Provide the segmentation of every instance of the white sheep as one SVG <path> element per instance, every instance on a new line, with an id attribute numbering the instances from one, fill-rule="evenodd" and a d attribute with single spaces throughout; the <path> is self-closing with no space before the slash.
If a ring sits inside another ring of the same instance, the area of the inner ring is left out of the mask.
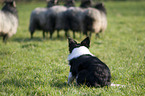
<path id="1" fill-rule="evenodd" d="M 83 14 L 81 24 L 81 28 L 84 34 L 88 36 L 91 36 L 91 33 L 94 32 L 95 32 L 97 36 L 99 36 L 99 32 L 104 32 L 106 30 L 107 26 L 107 25 L 106 10 L 103 4 L 104 3 L 99 3 L 94 6 L 96 8 L 87 8 Z"/>
<path id="2" fill-rule="evenodd" d="M 2 9 L 1 11 L 0 9 L 0 36 L 3 36 L 3 40 L 6 44 L 7 39 L 15 34 L 16 34 L 18 25 L 18 16 L 16 6 L 15 1 L 6 1 L 4 2 L 5 4 Z"/>

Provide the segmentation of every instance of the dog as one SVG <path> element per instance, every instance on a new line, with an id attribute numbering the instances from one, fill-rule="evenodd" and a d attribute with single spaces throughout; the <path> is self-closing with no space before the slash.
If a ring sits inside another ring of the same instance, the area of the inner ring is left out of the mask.
<path id="1" fill-rule="evenodd" d="M 106 64 L 101 61 L 101 60 L 96 57 L 89 51 L 90 43 L 90 39 L 91 38 L 87 37 L 80 43 L 77 43 L 76 41 L 71 38 L 68 38 L 69 48 L 70 55 L 69 53 L 68 58 L 68 59 L 70 67 L 70 70 L 68 78 L 68 84 L 71 84 L 76 78 L 76 81 L 77 85 L 84 85 L 84 84 L 88 86 L 89 87 L 99 87 L 110 86 L 111 84 L 111 75 L 110 70 Z"/>

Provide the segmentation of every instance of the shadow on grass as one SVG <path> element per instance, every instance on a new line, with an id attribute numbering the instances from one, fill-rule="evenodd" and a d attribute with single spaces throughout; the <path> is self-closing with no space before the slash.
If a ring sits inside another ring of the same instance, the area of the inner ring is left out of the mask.
<path id="1" fill-rule="evenodd" d="M 26 42 L 35 41 L 42 42 L 44 40 L 41 38 L 36 37 L 32 39 L 28 38 L 21 38 L 17 37 L 19 38 L 14 38 L 13 41 L 16 42 Z"/>
<path id="2" fill-rule="evenodd" d="M 38 78 L 32 79 L 27 79 L 27 80 L 15 78 L 8 78 L 6 79 L 2 82 L 1 83 L 0 85 L 3 86 L 14 86 L 20 88 L 33 88 L 35 86 L 46 86 L 47 85 L 47 82 L 43 81 L 39 80 L 41 81 L 37 80 L 34 80 Z M 53 81 L 50 83 L 48 83 L 51 87 L 55 87 L 60 89 L 64 87 L 69 87 L 69 86 L 66 82 L 62 82 L 58 81 L 59 82 L 53 82 Z"/>
<path id="3" fill-rule="evenodd" d="M 59 40 L 62 41 L 66 41 L 68 39 L 65 37 L 58 37 L 60 38 L 55 37 L 51 38 L 53 39 L 47 38 L 44 39 L 39 37 L 34 37 L 33 39 L 27 38 L 23 38 L 17 37 L 19 38 L 14 38 L 13 41 L 16 42 L 29 42 L 34 41 L 38 42 L 49 41 L 55 41 Z"/>
<path id="4" fill-rule="evenodd" d="M 30 86 L 32 87 L 33 85 L 32 86 L 33 82 L 31 80 L 26 82 L 27 81 L 25 81 L 21 79 L 12 78 L 4 80 L 1 84 L 5 86 L 8 85 L 9 86 L 14 85 L 16 87 L 21 87 L 21 88 L 25 87 L 26 88 Z M 28 85 L 28 83 L 29 83 L 29 84 Z"/>
<path id="5" fill-rule="evenodd" d="M 54 82 L 50 83 L 51 88 L 52 87 L 56 87 L 61 89 L 61 88 L 65 87 L 69 87 L 69 86 L 66 82 L 62 82 L 58 81 L 59 82 Z"/>
<path id="6" fill-rule="evenodd" d="M 101 41 L 96 41 L 95 40 L 94 44 L 100 45 L 104 43 Z"/>

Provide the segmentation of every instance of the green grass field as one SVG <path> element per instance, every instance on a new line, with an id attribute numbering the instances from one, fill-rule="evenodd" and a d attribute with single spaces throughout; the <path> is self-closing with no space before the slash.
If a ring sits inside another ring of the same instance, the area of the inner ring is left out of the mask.
<path id="1" fill-rule="evenodd" d="M 34 39 L 30 41 L 30 35 L 28 30 L 30 14 L 33 9 L 39 6 L 45 8 L 46 4 L 42 2 L 40 3 L 18 3 L 17 6 L 19 13 L 19 27 L 17 33 L 13 37 L 9 39 L 7 44 L 2 43 L 2 38 L 0 38 L 0 96 L 24 96 L 28 95 L 32 96 L 34 95 L 42 96 L 40 95 L 56 96 L 58 95 L 63 96 L 120 96 L 124 95 L 129 96 L 145 96 L 145 2 L 105 2 L 108 14 L 108 27 L 104 34 L 101 34 L 100 38 L 96 39 L 93 33 L 91 40 L 91 44 L 90 51 L 108 65 L 111 71 L 112 77 L 112 83 L 125 85 L 125 87 L 120 87 L 98 88 L 91 88 L 84 86 L 76 86 L 75 83 L 70 86 L 66 84 L 69 72 L 69 68 L 67 59 L 68 53 L 69 55 L 67 38 L 64 37 L 64 31 L 60 32 L 61 37 L 57 39 L 56 31 L 51 41 L 48 34 L 47 39 L 43 40 L 41 31 L 37 31 L 34 35 Z M 86 37 L 84 36 L 80 39 L 78 33 L 75 40 L 80 41 Z"/>

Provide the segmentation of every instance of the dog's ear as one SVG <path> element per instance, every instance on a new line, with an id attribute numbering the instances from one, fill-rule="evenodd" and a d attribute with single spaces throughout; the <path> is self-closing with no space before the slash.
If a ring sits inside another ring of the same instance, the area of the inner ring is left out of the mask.
<path id="1" fill-rule="evenodd" d="M 68 37 L 69 49 L 70 53 L 71 53 L 73 49 L 77 46 L 77 42 L 71 38 L 69 37 Z"/>
<path id="2" fill-rule="evenodd" d="M 90 39 L 91 38 L 87 37 L 81 42 L 81 46 L 84 46 L 88 48 L 90 47 Z"/>

